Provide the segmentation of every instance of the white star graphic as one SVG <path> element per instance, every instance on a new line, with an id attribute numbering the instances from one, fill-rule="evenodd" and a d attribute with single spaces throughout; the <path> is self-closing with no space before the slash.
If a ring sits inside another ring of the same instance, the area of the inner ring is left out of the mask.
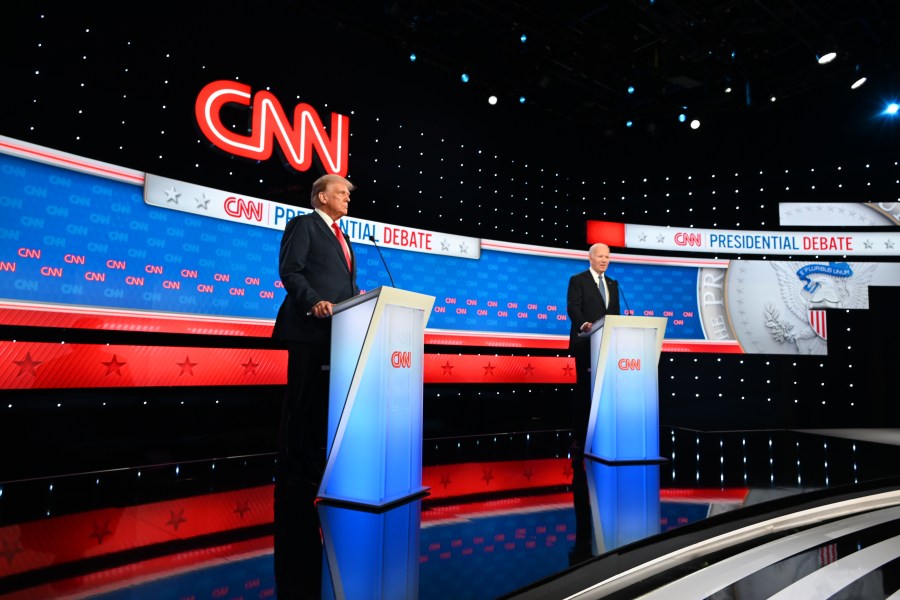
<path id="1" fill-rule="evenodd" d="M 166 202 L 172 202 L 178 205 L 178 197 L 181 193 L 175 190 L 173 185 L 171 189 L 165 190 L 166 196 Z"/>
<path id="2" fill-rule="evenodd" d="M 210 201 L 210 199 L 205 197 L 205 193 L 203 193 L 200 198 L 195 198 L 197 204 L 196 208 L 203 208 L 204 210 L 208 210 L 208 204 Z"/>

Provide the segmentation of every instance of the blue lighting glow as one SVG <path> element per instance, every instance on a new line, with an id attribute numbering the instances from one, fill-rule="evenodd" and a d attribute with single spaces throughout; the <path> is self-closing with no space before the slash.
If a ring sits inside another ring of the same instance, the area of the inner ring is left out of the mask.
<path id="1" fill-rule="evenodd" d="M 469 81 L 469 75 L 465 73 L 464 72 L 461 76 L 461 81 L 464 83 L 468 83 Z"/>
<path id="2" fill-rule="evenodd" d="M 415 53 L 411 53 L 409 57 L 409 60 L 414 63 L 417 57 Z"/>
<path id="3" fill-rule="evenodd" d="M 633 121 L 629 120 L 627 121 L 626 122 L 626 127 L 630 128 L 631 127 L 633 126 Z"/>
<path id="4" fill-rule="evenodd" d="M 629 94 L 633 94 L 635 90 L 634 86 L 629 85 L 627 89 L 627 91 Z"/>
<path id="5" fill-rule="evenodd" d="M 888 104 L 882 114 L 891 115 L 896 115 L 900 109 L 900 104 L 895 102 L 891 102 L 893 103 Z"/>
<path id="6" fill-rule="evenodd" d="M 527 35 L 523 33 L 520 38 L 520 40 L 523 44 L 524 43 L 527 41 Z"/>
<path id="7" fill-rule="evenodd" d="M 684 113 L 680 113 L 678 117 L 678 121 L 683 123 L 684 122 L 686 121 L 686 116 Z"/>
<path id="8" fill-rule="evenodd" d="M 519 102 L 520 104 L 524 104 L 526 102 L 526 98 L 524 96 L 520 96 L 519 98 Z"/>

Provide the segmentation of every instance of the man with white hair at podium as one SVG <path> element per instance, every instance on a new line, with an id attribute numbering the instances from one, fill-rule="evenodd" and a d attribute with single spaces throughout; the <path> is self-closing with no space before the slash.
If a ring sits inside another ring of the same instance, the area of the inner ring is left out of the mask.
<path id="1" fill-rule="evenodd" d="M 616 315 L 620 313 L 618 283 L 606 275 L 610 260 L 610 250 L 608 244 L 596 243 L 589 248 L 589 269 L 572 276 L 569 281 L 567 295 L 567 313 L 571 324 L 570 333 L 569 354 L 575 357 L 576 371 L 576 385 L 571 410 L 571 416 L 574 440 L 572 446 L 573 457 L 581 454 L 584 449 L 590 412 L 591 390 L 590 353 L 591 345 L 590 336 L 579 336 L 580 333 L 589 331 L 594 322 L 609 314 Z"/>

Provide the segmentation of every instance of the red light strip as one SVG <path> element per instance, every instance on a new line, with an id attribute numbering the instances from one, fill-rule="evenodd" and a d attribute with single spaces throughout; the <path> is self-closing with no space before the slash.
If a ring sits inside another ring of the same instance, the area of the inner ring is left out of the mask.
<path id="1" fill-rule="evenodd" d="M 32 342 L 0 342 L 0 389 L 120 388 L 154 386 L 223 386 L 246 385 L 281 385 L 286 384 L 287 353 L 283 350 L 76 344 Z"/>

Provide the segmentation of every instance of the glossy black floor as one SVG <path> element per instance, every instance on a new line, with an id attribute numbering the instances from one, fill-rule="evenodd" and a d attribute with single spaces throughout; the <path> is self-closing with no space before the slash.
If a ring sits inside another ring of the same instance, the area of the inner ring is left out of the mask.
<path id="1" fill-rule="evenodd" d="M 614 465 L 568 457 L 569 437 L 567 430 L 425 440 L 423 461 L 433 492 L 383 511 L 363 511 L 315 501 L 307 491 L 274 489 L 274 456 L 263 454 L 0 483 L 0 598 L 416 598 L 425 599 L 570 598 L 762 598 L 781 593 L 784 597 L 887 598 L 900 592 L 900 515 L 892 512 L 898 504 L 900 450 L 893 430 L 701 432 L 663 427 L 659 438 L 663 464 Z M 503 465 L 525 470 L 527 483 L 518 483 L 503 473 Z M 167 517 L 157 526 L 143 516 L 161 508 Z M 496 490 L 484 493 L 479 486 L 494 477 Z M 273 496 L 282 504 L 273 511 Z"/>

